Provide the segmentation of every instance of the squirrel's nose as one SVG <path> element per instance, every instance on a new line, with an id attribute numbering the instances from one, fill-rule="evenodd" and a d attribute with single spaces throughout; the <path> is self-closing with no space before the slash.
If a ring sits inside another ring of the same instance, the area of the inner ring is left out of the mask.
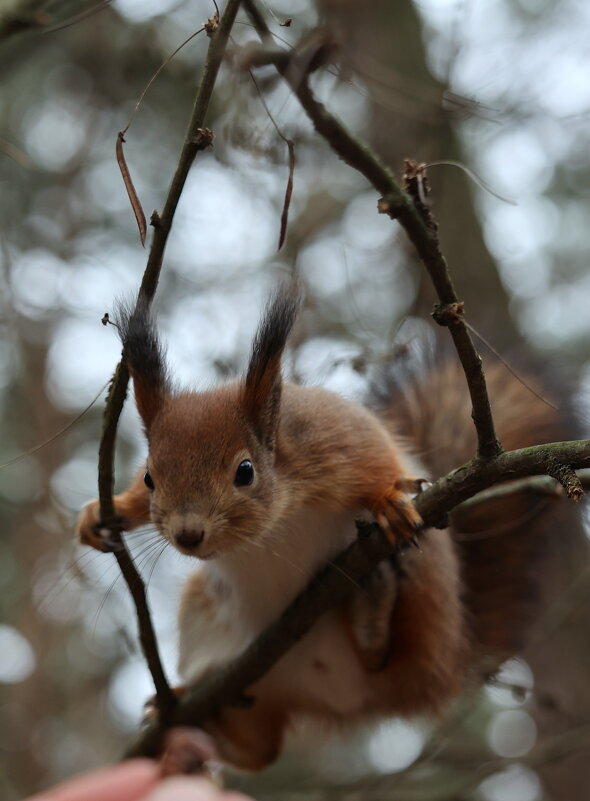
<path id="1" fill-rule="evenodd" d="M 204 530 L 182 529 L 175 537 L 177 544 L 183 548 L 190 550 L 195 548 L 204 540 Z"/>

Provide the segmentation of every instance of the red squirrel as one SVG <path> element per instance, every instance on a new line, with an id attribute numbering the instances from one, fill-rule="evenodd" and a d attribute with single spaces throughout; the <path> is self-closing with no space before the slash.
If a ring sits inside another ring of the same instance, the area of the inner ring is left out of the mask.
<path id="1" fill-rule="evenodd" d="M 300 386 L 281 380 L 281 358 L 299 306 L 295 291 L 281 289 L 269 303 L 254 340 L 245 376 L 204 392 L 178 391 L 172 386 L 154 324 L 145 306 L 122 315 L 120 326 L 124 358 L 133 380 L 136 402 L 149 444 L 147 466 L 114 501 L 126 531 L 151 521 L 171 544 L 195 561 L 195 570 L 183 589 L 179 615 L 180 644 L 179 671 L 187 686 L 237 657 L 282 612 L 323 564 L 341 552 L 356 536 L 355 518 L 368 510 L 394 543 L 413 538 L 423 525 L 407 493 L 428 471 L 414 456 L 421 449 L 432 467 L 445 472 L 471 457 L 474 445 L 464 380 L 457 368 L 441 367 L 418 380 L 397 400 L 378 413 L 321 388 Z M 250 708 L 227 707 L 204 727 L 216 740 L 221 759 L 236 767 L 257 771 L 279 756 L 288 727 L 300 717 L 347 725 L 386 716 L 436 715 L 462 691 L 480 655 L 508 655 L 522 633 L 527 615 L 519 599 L 527 585 L 531 548 L 521 542 L 513 559 L 510 532 L 503 531 L 491 546 L 476 541 L 475 550 L 454 541 L 450 529 L 420 532 L 420 550 L 406 549 L 401 560 L 383 563 L 366 586 L 356 589 L 346 605 L 323 615 L 312 628 L 249 692 L 256 700 Z M 531 400 L 526 389 L 510 376 L 491 370 L 491 387 L 502 390 L 497 424 L 509 447 L 545 441 L 554 433 L 552 412 L 540 405 L 531 417 Z M 84 507 L 77 525 L 80 541 L 102 550 L 97 500 Z M 518 521 L 520 499 L 505 514 L 488 508 L 483 521 L 500 528 L 506 516 Z M 462 530 L 481 528 L 477 511 Z M 520 415 L 526 394 L 527 420 Z M 491 576 L 485 572 L 490 553 Z"/>

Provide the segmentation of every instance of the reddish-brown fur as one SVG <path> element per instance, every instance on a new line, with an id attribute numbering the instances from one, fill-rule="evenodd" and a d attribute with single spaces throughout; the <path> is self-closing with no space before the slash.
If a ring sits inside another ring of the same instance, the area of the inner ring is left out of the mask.
<path id="1" fill-rule="evenodd" d="M 142 370 L 140 340 L 130 366 L 149 441 L 148 469 L 156 489 L 151 497 L 140 473 L 114 503 L 129 529 L 146 521 L 151 504 L 151 519 L 180 550 L 204 558 L 224 556 L 251 543 L 261 546 L 263 560 L 268 536 L 307 511 L 336 518 L 343 513 L 370 510 L 393 539 L 412 537 L 420 520 L 403 489 L 410 485 L 408 451 L 415 451 L 437 476 L 472 456 L 474 439 L 462 374 L 456 368 L 444 367 L 413 381 L 400 401 L 380 419 L 375 413 L 326 391 L 280 383 L 280 356 L 294 315 L 293 304 L 276 337 L 278 309 L 271 307 L 256 341 L 246 382 L 233 382 L 209 392 L 171 395 L 160 382 L 153 398 Z M 481 511 L 460 522 L 463 530 L 472 531 L 484 525 L 502 532 L 495 539 L 455 547 L 448 532 L 430 531 L 421 536 L 422 551 L 406 554 L 397 570 L 384 573 L 384 594 L 357 593 L 347 605 L 323 617 L 302 641 L 249 690 L 256 702 L 249 709 L 225 708 L 206 728 L 216 737 L 223 759 L 242 768 L 260 769 L 278 756 L 287 727 L 300 716 L 347 724 L 369 717 L 437 713 L 462 690 L 472 667 L 482 654 L 504 655 L 524 632 L 533 590 L 525 592 L 534 536 L 529 536 L 531 507 L 528 499 L 516 498 L 508 504 Z M 507 447 L 516 447 L 555 437 L 554 415 L 500 367 L 490 373 L 498 431 Z M 204 573 L 194 575 L 185 589 L 180 619 L 181 636 L 190 638 L 193 622 L 214 620 L 221 600 Z M 99 519 L 97 502 L 84 508 L 78 526 L 79 539 L 100 548 L 100 538 L 92 529 Z M 249 458 L 257 467 L 252 487 L 236 489 L 232 482 L 239 462 Z M 329 682 L 345 681 L 347 700 L 326 698 L 312 686 L 323 676 Z M 187 549 L 175 540 L 185 532 L 202 533 L 203 540 Z M 515 543 L 512 535 L 521 514 L 527 514 L 527 536 Z M 216 637 L 232 637 L 232 620 L 217 624 Z M 317 649 L 327 637 L 335 643 L 327 657 Z M 301 526 L 296 537 L 317 536 Z M 486 574 L 488 556 L 494 566 L 494 577 Z"/>
<path id="2" fill-rule="evenodd" d="M 464 603 L 474 654 L 493 655 L 497 660 L 523 647 L 527 630 L 541 609 L 547 581 L 547 561 L 563 509 L 548 497 L 521 492 L 501 501 L 482 504 L 470 511 L 453 514 L 451 531 L 461 561 Z M 442 366 L 430 368 L 404 382 L 384 413 L 384 419 L 421 459 L 433 476 L 443 475 L 472 458 L 476 448 L 475 430 L 470 418 L 471 406 L 466 384 L 459 366 L 448 360 Z M 497 433 L 505 450 L 577 438 L 577 432 L 569 414 L 549 404 L 563 405 L 529 373 L 522 371 L 523 381 L 512 375 L 504 365 L 494 362 L 486 366 L 486 376 Z"/>

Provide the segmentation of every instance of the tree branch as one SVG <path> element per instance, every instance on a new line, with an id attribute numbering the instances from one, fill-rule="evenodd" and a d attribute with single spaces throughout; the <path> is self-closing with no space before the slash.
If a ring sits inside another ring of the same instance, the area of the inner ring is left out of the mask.
<path id="1" fill-rule="evenodd" d="M 233 663 L 190 690 L 181 699 L 168 720 L 155 720 L 131 748 L 127 756 L 152 756 L 158 753 L 164 733 L 170 725 L 186 725 L 199 726 L 226 705 L 239 703 L 246 690 L 266 673 L 278 659 L 306 633 L 320 616 L 343 601 L 381 561 L 391 555 L 392 546 L 377 525 L 359 524 L 362 536 L 320 572 L 274 624 L 270 627 Z M 427 526 L 436 525 L 463 500 L 499 481 L 544 473 L 552 459 L 558 454 L 568 462 L 580 467 L 590 467 L 590 440 L 576 442 L 555 443 L 502 453 L 493 459 L 484 462 L 475 459 L 442 478 L 416 497 L 415 504 Z"/>
<path id="2" fill-rule="evenodd" d="M 343 602 L 352 590 L 373 571 L 376 565 L 391 554 L 392 546 L 377 525 L 358 522 L 360 537 L 342 554 L 319 573 L 276 621 L 236 660 L 184 694 L 173 711 L 169 721 L 159 719 L 154 721 L 127 753 L 127 757 L 157 755 L 163 736 L 170 725 L 184 725 L 199 726 L 216 713 L 222 706 L 240 704 L 244 697 L 244 691 L 267 672 L 283 654 L 309 630 L 321 614 Z"/>
<path id="3" fill-rule="evenodd" d="M 109 540 L 136 607 L 142 649 L 154 681 L 158 706 L 162 716 L 166 717 L 177 701 L 167 682 L 161 662 L 146 598 L 145 586 L 122 540 L 120 524 L 116 517 L 113 501 L 115 443 L 118 422 L 125 400 L 129 376 L 126 366 L 121 362 L 116 369 L 106 403 L 99 453 L 99 491 L 101 520 L 110 533 Z M 165 248 L 177 206 L 190 168 L 198 152 L 210 145 L 211 135 L 203 126 L 219 69 L 224 56 L 232 27 L 240 4 L 240 0 L 228 0 L 218 26 L 212 36 L 181 153 L 161 215 L 153 214 L 154 235 L 138 298 L 150 305 L 157 287 Z"/>
<path id="4" fill-rule="evenodd" d="M 463 318 L 463 305 L 459 302 L 446 261 L 439 247 L 437 228 L 428 208 L 422 201 L 417 186 L 419 180 L 423 181 L 424 168 L 412 164 L 406 174 L 406 192 L 398 183 L 391 172 L 369 148 L 350 133 L 345 127 L 313 94 L 308 83 L 310 69 L 317 67 L 318 55 L 329 49 L 330 43 L 323 38 L 316 37 L 315 42 L 307 41 L 291 54 L 274 46 L 258 50 L 248 50 L 248 56 L 254 64 L 272 63 L 290 86 L 316 129 L 341 159 L 362 174 L 382 196 L 378 210 L 399 221 L 410 239 L 429 274 L 440 300 L 439 313 L 434 315 L 439 324 L 448 326 L 466 376 L 473 409 L 472 414 L 477 433 L 479 458 L 484 459 L 494 457 L 502 450 L 496 435 L 481 360 Z M 271 32 L 253 0 L 244 0 L 244 7 L 264 44 L 271 43 Z"/>
<path id="5" fill-rule="evenodd" d="M 581 440 L 546 444 L 502 453 L 492 459 L 484 461 L 476 458 L 440 478 L 415 499 L 415 504 L 426 524 L 435 526 L 451 510 L 477 493 L 500 482 L 530 476 L 551 474 L 555 464 L 567 464 L 577 469 L 590 467 L 590 440 Z"/>

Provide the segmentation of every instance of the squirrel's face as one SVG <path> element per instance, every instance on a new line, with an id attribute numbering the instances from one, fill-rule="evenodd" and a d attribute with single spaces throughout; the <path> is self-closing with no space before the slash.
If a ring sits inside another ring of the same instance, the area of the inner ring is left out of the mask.
<path id="1" fill-rule="evenodd" d="M 186 394 L 168 398 L 149 429 L 150 447 L 145 481 L 151 493 L 151 516 L 161 533 L 182 553 L 204 559 L 208 559 L 259 542 L 276 522 L 280 503 L 277 493 L 274 465 L 274 451 L 258 441 L 254 433 L 250 432 L 240 410 L 237 385 L 229 385 L 207 393 Z"/>
<path id="2" fill-rule="evenodd" d="M 280 413 L 281 387 L 281 358 L 288 336 L 296 317 L 299 301 L 295 285 L 271 298 L 253 341 L 249 364 L 244 378 L 208 392 L 176 394 L 172 391 L 163 352 L 145 300 L 140 296 L 134 310 L 121 308 L 119 329 L 123 343 L 123 358 L 133 380 L 137 407 L 144 424 L 149 444 L 149 454 L 145 482 L 151 493 L 151 517 L 163 535 L 183 553 L 205 559 L 250 545 L 264 539 L 280 519 L 285 493 L 275 475 L 275 455 Z"/>

